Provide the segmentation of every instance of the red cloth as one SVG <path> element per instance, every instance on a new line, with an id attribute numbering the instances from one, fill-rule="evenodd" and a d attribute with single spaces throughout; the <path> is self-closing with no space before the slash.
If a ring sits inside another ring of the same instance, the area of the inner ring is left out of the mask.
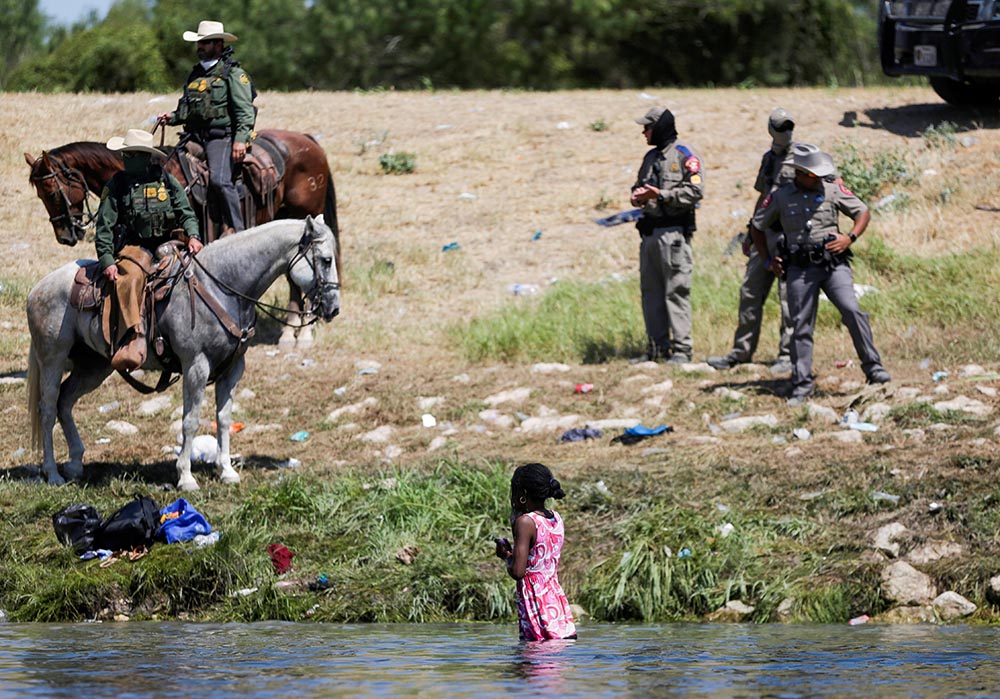
<path id="1" fill-rule="evenodd" d="M 283 545 L 275 543 L 268 545 L 267 550 L 276 574 L 280 575 L 285 573 L 292 569 L 291 558 L 297 554 Z"/>

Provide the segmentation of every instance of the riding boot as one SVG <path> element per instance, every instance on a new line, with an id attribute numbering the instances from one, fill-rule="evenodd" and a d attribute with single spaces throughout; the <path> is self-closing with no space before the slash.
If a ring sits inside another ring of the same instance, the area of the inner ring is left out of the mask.
<path id="1" fill-rule="evenodd" d="M 113 370 L 118 371 L 130 372 L 142 366 L 146 360 L 147 354 L 147 343 L 145 334 L 141 328 L 135 328 L 135 332 L 129 331 L 128 342 L 120 346 L 111 359 L 111 366 Z"/>

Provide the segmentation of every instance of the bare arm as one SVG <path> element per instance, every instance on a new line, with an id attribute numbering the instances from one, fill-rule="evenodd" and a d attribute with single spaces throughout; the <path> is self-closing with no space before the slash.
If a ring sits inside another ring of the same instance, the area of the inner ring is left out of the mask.
<path id="1" fill-rule="evenodd" d="M 520 516 L 514 524 L 514 538 L 513 553 L 507 560 L 507 569 L 509 576 L 516 580 L 521 580 L 526 572 L 528 556 L 534 543 L 536 532 L 536 527 L 532 518 L 526 514 Z"/>

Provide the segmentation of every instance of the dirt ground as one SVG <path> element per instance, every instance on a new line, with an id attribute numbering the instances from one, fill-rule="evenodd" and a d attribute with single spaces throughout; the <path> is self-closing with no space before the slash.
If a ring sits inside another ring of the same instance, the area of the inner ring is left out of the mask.
<path id="1" fill-rule="evenodd" d="M 909 472 L 955 452 L 996 458 L 995 417 L 913 433 L 886 429 L 846 445 L 834 437 L 793 444 L 792 429 L 803 425 L 816 434 L 841 430 L 820 417 L 784 407 L 779 382 L 758 364 L 727 374 L 616 362 L 600 365 L 474 365 L 447 341 L 447 325 L 514 303 L 509 284 L 536 284 L 543 290 L 557 279 L 593 280 L 637 274 L 636 235 L 632 226 L 600 228 L 592 220 L 629 208 L 628 191 L 646 146 L 634 119 L 658 102 L 674 110 L 681 138 L 697 148 L 705 163 L 707 193 L 695 242 L 696 264 L 728 278 L 740 278 L 743 262 L 720 253 L 745 224 L 755 199 L 751 184 L 767 144 L 766 115 L 780 104 L 797 118 L 796 136 L 830 150 L 849 142 L 864 152 L 891 149 L 924 150 L 921 134 L 931 125 L 953 122 L 960 146 L 936 156 L 935 166 L 917 174 L 918 188 L 954 187 L 947 210 L 924 203 L 874 221 L 871 227 L 896 247 L 929 255 L 998 243 L 997 214 L 975 207 L 999 207 L 996 170 L 1000 141 L 997 118 L 963 114 L 940 102 L 928 88 L 595 91 L 550 93 L 476 92 L 261 94 L 258 128 L 284 128 L 314 134 L 330 157 L 337 189 L 345 272 L 342 315 L 319 331 L 313 349 L 278 352 L 272 327 L 249 352 L 236 418 L 246 427 L 234 440 L 234 450 L 244 456 L 244 479 L 260 477 L 254 464 L 297 458 L 304 469 L 329 474 L 344 466 L 427 464 L 437 458 L 543 460 L 567 474 L 638 468 L 669 474 L 673 455 L 701 464 L 780 462 L 803 465 L 795 479 L 805 491 L 815 486 L 829 460 L 886 460 Z M 129 128 L 150 126 L 150 116 L 172 106 L 174 95 L 11 95 L 0 95 L 0 247 L 9 263 L 0 276 L 7 298 L 0 306 L 0 463 L 11 468 L 39 463 L 29 449 L 22 376 L 29 348 L 22 298 L 41 275 L 66 261 L 94 255 L 91 241 L 72 249 L 58 245 L 28 179 L 24 156 L 77 140 L 105 141 Z M 169 406 L 152 416 L 141 416 L 142 397 L 113 376 L 101 390 L 83 399 L 77 411 L 91 469 L 168 463 L 181 401 L 179 386 L 169 391 Z M 895 382 L 864 396 L 861 371 L 834 363 L 853 356 L 844 332 L 817 342 L 824 404 L 838 417 L 856 400 L 860 410 L 880 401 L 897 408 L 924 395 L 939 401 L 963 395 L 996 409 L 996 379 L 960 380 L 961 366 L 953 367 L 950 394 L 915 362 L 889 362 Z M 608 442 L 626 421 L 673 425 L 677 432 L 628 449 Z M 694 327 L 696 361 L 727 351 L 734 326 L 704 327 Z M 604 439 L 583 444 L 559 444 L 561 431 L 607 419 Z M 416 154 L 416 173 L 384 176 L 377 158 L 387 152 Z M 774 423 L 731 435 L 722 418 L 733 413 L 774 416 Z M 140 437 L 123 437 L 106 426 L 110 418 L 136 423 Z M 776 328 L 764 328 L 761 359 L 771 357 L 776 343 Z M 998 357 L 966 361 L 995 372 Z M 576 383 L 594 383 L 591 393 L 574 394 Z M 302 443 L 288 440 L 301 429 L 311 433 Z M 423 413 L 435 415 L 438 426 L 424 427 Z M 388 282 L 377 275 L 386 268 L 394 271 Z"/>

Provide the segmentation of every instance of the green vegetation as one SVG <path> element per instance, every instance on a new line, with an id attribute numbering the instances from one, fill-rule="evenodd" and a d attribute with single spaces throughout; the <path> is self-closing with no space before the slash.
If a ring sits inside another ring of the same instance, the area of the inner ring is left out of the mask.
<path id="1" fill-rule="evenodd" d="M 906 151 L 901 149 L 876 151 L 870 159 L 863 156 L 854 143 L 844 142 L 836 147 L 836 161 L 839 172 L 848 188 L 852 190 L 862 201 L 873 202 L 875 197 L 883 193 L 891 185 L 909 183 L 913 176 L 909 174 Z"/>
<path id="2" fill-rule="evenodd" d="M 622 0 L 566 3 L 560 0 L 421 0 L 400 5 L 392 0 L 318 0 L 308 3 L 273 0 L 217 0 L 211 3 L 182 0 L 118 0 L 104 20 L 92 18 L 72 28 L 46 27 L 35 0 L 0 0 L 0 28 L 5 36 L 4 61 L 0 66 L 0 89 L 55 91 L 83 90 L 106 91 L 161 90 L 180 81 L 195 60 L 193 46 L 180 38 L 202 16 L 225 18 L 225 27 L 239 36 L 238 54 L 260 90 L 294 90 L 486 88 L 515 87 L 533 89 L 699 85 L 781 86 L 788 85 L 855 85 L 883 79 L 878 69 L 875 7 L 861 0 L 718 0 L 712 3 L 657 0 L 637 6 Z M 670 37 L 669 60 L 664 56 L 663 37 Z"/>
<path id="3" fill-rule="evenodd" d="M 957 145 L 957 139 L 956 132 L 958 127 L 954 122 L 948 121 L 944 121 L 937 124 L 932 125 L 923 132 L 922 137 L 925 143 L 931 148 L 955 148 Z"/>
<path id="4" fill-rule="evenodd" d="M 405 152 L 397 153 L 386 153 L 380 156 L 379 161 L 382 171 L 386 174 L 408 174 L 414 172 L 416 167 L 416 154 Z"/>
<path id="5" fill-rule="evenodd" d="M 135 619 L 378 621 L 513 620 L 513 584 L 492 554 L 492 538 L 505 532 L 510 468 L 506 464 L 441 461 L 416 469 L 345 473 L 329 481 L 283 472 L 242 491 L 216 486 L 190 498 L 222 534 L 218 544 L 208 547 L 156 544 L 144 558 L 101 567 L 97 561 L 80 562 L 53 537 L 50 515 L 69 502 L 89 502 L 109 513 L 142 484 L 114 479 L 107 485 L 45 489 L 31 482 L 0 480 L 0 498 L 5 514 L 0 583 L 0 606 L 17 621 L 76 621 L 122 614 Z M 684 461 L 674 477 L 616 470 L 599 483 L 585 477 L 564 481 L 568 498 L 556 504 L 568 525 L 560 577 L 571 598 L 598 620 L 692 621 L 736 598 L 755 607 L 755 621 L 789 618 L 804 621 L 841 623 L 853 615 L 882 612 L 876 563 L 862 563 L 867 544 L 857 531 L 878 508 L 868 493 L 882 487 L 881 466 L 827 464 L 837 492 L 807 502 L 783 497 L 778 472 L 756 474 L 757 484 L 748 488 L 732 463 L 730 477 L 698 486 L 697 473 L 705 467 Z M 988 547 L 998 522 L 995 505 L 1000 493 L 993 489 L 982 506 L 951 525 L 984 533 L 969 545 Z M 961 568 L 939 564 L 935 574 L 973 591 L 991 572 L 964 559 Z M 293 569 L 278 585 L 265 548 L 277 541 L 294 550 Z M 996 464 L 958 459 L 956 481 L 938 485 L 960 490 L 966 478 L 988 478 Z M 307 589 L 323 573 L 330 589 Z M 722 464 L 707 465 L 715 473 Z"/>

